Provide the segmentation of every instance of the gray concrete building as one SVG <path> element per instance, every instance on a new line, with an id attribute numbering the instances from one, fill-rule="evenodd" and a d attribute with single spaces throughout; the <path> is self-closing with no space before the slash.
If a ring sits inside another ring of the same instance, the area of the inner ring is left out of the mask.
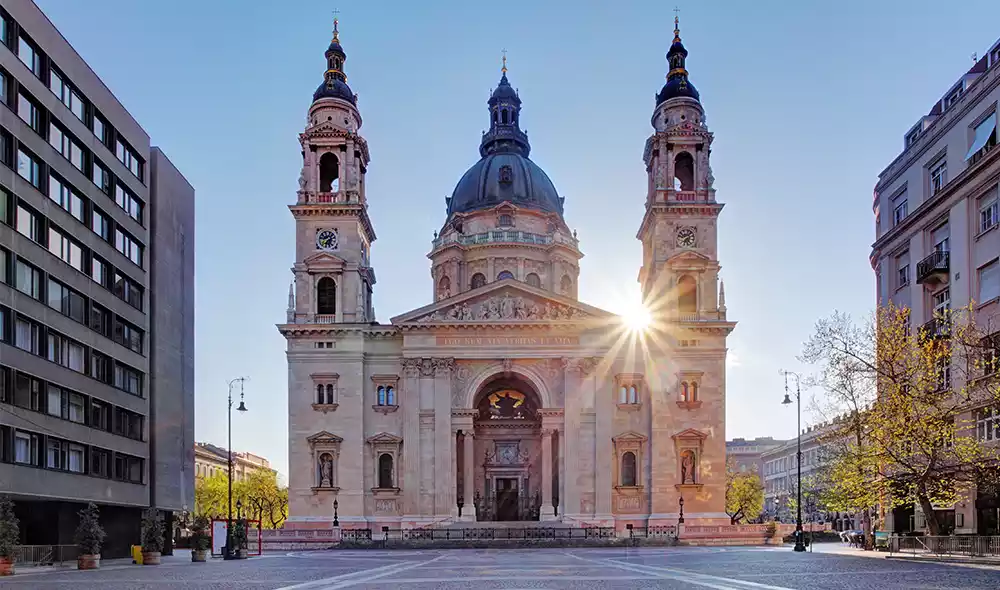
<path id="1" fill-rule="evenodd" d="M 140 510 L 151 505 L 166 510 L 168 521 L 176 511 L 193 508 L 194 283 L 194 189 L 158 148 L 151 147 L 148 135 L 31 0 L 0 0 L 0 253 L 0 490 L 16 500 L 23 544 L 71 544 L 79 509 L 88 501 L 98 502 L 108 537 L 103 553 L 107 557 L 123 555 L 139 540 Z"/>
<path id="2" fill-rule="evenodd" d="M 876 238 L 870 258 L 877 277 L 878 304 L 909 308 L 911 327 L 946 339 L 949 332 L 940 312 L 972 306 L 978 323 L 988 330 L 995 329 L 1000 321 L 1000 215 L 998 211 L 998 182 L 1000 178 L 1000 150 L 995 149 L 998 142 L 997 107 L 1000 96 L 1000 40 L 996 41 L 968 71 L 964 72 L 902 136 L 902 151 L 881 173 L 874 192 Z M 952 505 L 935 507 L 946 530 L 961 534 L 1000 535 L 1000 495 L 988 484 L 972 488 L 966 497 Z M 975 436 L 988 444 L 1000 444 L 1000 409 L 984 403 L 972 403 L 958 420 L 975 425 Z M 886 515 L 886 530 L 901 532 L 924 529 L 925 519 L 918 506 L 899 506 Z M 945 377 L 955 391 L 964 386 L 948 370 Z M 1000 331 L 992 336 L 994 354 L 1000 354 Z"/>

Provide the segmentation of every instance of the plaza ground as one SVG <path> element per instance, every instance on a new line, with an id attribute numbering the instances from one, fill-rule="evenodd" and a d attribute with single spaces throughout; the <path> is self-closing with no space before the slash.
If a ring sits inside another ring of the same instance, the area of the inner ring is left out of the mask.
<path id="1" fill-rule="evenodd" d="M 567 589 L 579 590 L 660 588 L 665 589 L 763 590 L 955 590 L 1000 588 L 1000 568 L 960 566 L 936 563 L 917 563 L 827 552 L 796 554 L 788 548 L 717 548 L 681 547 L 674 548 L 378 551 L 325 551 L 273 553 L 241 562 L 213 560 L 206 564 L 192 564 L 179 555 L 154 568 L 115 563 L 95 572 L 68 570 L 37 572 L 25 567 L 18 576 L 0 580 L 0 590 L 65 589 L 135 590 L 176 588 L 214 590 L 258 589 L 267 590 L 309 590 L 405 588 L 409 590 L 454 589 L 490 590 Z"/>

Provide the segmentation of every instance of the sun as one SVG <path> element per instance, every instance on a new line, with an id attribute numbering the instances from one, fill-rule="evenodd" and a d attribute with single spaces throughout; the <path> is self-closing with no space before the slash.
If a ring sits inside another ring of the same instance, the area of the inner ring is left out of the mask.
<path id="1" fill-rule="evenodd" d="M 643 332 L 648 328 L 651 322 L 651 315 L 647 307 L 640 301 L 635 301 L 624 310 L 621 316 L 626 327 L 633 332 Z"/>

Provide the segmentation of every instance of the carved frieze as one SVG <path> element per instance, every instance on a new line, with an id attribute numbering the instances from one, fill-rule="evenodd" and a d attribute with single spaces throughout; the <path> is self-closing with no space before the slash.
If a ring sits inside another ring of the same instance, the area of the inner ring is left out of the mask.
<path id="1" fill-rule="evenodd" d="M 509 320 L 575 320 L 587 318 L 589 314 L 573 307 L 551 302 L 539 303 L 524 297 L 505 294 L 490 297 L 479 302 L 471 303 L 463 302 L 416 319 L 417 323 L 440 322 Z"/>
<path id="2" fill-rule="evenodd" d="M 402 369 L 404 376 L 412 378 L 418 376 L 420 367 L 420 359 L 410 358 L 404 358 L 400 360 Z"/>

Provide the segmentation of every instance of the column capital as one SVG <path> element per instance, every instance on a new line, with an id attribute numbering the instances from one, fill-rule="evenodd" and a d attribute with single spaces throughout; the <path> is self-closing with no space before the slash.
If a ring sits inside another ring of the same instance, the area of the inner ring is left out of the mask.
<path id="1" fill-rule="evenodd" d="M 455 358 L 433 358 L 431 361 L 435 376 L 450 376 L 455 364 Z"/>
<path id="2" fill-rule="evenodd" d="M 552 436 L 556 431 L 555 429 L 549 428 L 543 428 L 541 431 L 541 436 L 544 438 L 551 438 Z"/>
<path id="3" fill-rule="evenodd" d="M 428 377 L 433 376 L 435 371 L 434 366 L 433 359 L 429 358 L 423 358 L 419 360 L 419 367 L 420 375 L 424 377 Z"/>
<path id="4" fill-rule="evenodd" d="M 404 376 L 411 378 L 419 376 L 420 364 L 420 359 L 412 358 L 404 358 L 400 361 Z"/>

